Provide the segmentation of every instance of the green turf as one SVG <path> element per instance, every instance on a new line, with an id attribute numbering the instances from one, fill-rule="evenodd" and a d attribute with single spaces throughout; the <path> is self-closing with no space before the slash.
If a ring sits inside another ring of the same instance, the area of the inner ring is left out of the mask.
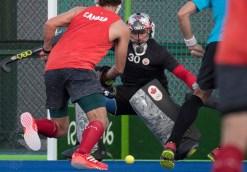
<path id="1" fill-rule="evenodd" d="M 47 160 L 47 155 L 31 155 L 27 154 L 23 155 L 8 155 L 10 154 L 6 155 L 2 154 L 1 156 L 0 154 L 0 160 Z"/>

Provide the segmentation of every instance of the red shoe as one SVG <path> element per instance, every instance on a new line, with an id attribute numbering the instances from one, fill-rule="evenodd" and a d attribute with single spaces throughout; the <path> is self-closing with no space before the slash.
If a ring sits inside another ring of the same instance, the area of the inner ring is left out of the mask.
<path id="1" fill-rule="evenodd" d="M 215 162 L 220 150 L 222 150 L 218 147 L 216 148 L 207 155 L 207 156 L 211 161 Z"/>
<path id="2" fill-rule="evenodd" d="M 75 152 L 72 157 L 71 164 L 74 168 L 81 169 L 93 169 L 104 170 L 108 170 L 108 165 L 98 161 L 93 157 L 88 154 L 81 154 L 77 152 Z"/>
<path id="3" fill-rule="evenodd" d="M 22 114 L 20 118 L 22 126 L 24 127 L 24 139 L 26 143 L 29 147 L 31 149 L 35 151 L 38 151 L 41 147 L 41 141 L 39 137 L 36 123 L 34 119 L 30 113 L 28 112 L 26 112 Z"/>
<path id="4" fill-rule="evenodd" d="M 166 144 L 164 148 L 164 151 L 162 153 L 160 162 L 161 166 L 165 168 L 169 168 L 170 169 L 175 167 L 174 159 L 175 157 L 176 147 L 175 143 L 171 142 L 170 142 L 166 143 Z"/>
<path id="5" fill-rule="evenodd" d="M 213 164 L 213 172 L 242 172 L 244 171 L 243 164 L 244 157 L 244 153 L 240 151 L 237 147 L 233 146 L 228 146 L 221 149 L 220 149 L 219 153 L 216 158 L 216 160 Z"/>

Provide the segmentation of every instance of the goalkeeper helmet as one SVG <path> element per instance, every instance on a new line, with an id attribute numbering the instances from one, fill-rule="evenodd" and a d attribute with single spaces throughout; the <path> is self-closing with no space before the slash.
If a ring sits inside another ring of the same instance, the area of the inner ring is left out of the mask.
<path id="1" fill-rule="evenodd" d="M 154 37 L 154 24 L 148 15 L 144 13 L 133 13 L 128 19 L 127 23 L 129 27 L 131 34 L 131 39 L 136 55 L 140 55 L 138 56 L 145 54 L 145 52 L 147 48 L 147 42 L 149 39 Z"/>

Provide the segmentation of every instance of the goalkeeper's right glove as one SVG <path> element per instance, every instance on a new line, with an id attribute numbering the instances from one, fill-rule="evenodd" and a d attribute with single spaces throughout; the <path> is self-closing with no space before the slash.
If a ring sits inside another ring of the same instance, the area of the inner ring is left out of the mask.
<path id="1" fill-rule="evenodd" d="M 100 71 L 100 77 L 99 75 L 101 85 L 106 88 L 111 87 L 114 82 L 116 81 L 112 79 L 107 79 L 106 76 L 107 72 L 112 68 L 109 66 L 102 66 L 99 71 Z"/>

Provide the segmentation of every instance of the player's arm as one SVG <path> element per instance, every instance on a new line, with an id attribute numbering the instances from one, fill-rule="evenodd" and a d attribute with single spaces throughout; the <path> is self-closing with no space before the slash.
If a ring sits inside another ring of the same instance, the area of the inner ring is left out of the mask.
<path id="1" fill-rule="evenodd" d="M 191 90 L 193 91 L 193 88 L 196 84 L 196 78 L 190 71 L 186 69 L 183 65 L 179 64 L 179 65 L 175 67 L 172 71 L 173 74 L 178 78 L 184 81 Z"/>
<path id="2" fill-rule="evenodd" d="M 68 26 L 73 18 L 78 14 L 86 8 L 84 7 L 76 7 L 64 13 L 58 15 L 46 21 L 44 25 L 43 35 L 44 43 L 44 50 L 49 51 L 52 49 L 52 40 L 55 35 L 55 34 L 57 27 L 64 27 Z"/>
<path id="3" fill-rule="evenodd" d="M 118 76 L 123 73 L 125 66 L 128 48 L 128 46 L 130 39 L 130 33 L 129 29 L 125 23 L 121 20 L 119 20 L 111 25 L 109 33 L 110 33 L 109 37 L 110 41 L 114 41 L 115 49 L 115 63 L 112 67 L 106 74 L 106 78 L 109 79 L 114 79 Z"/>
<path id="4" fill-rule="evenodd" d="M 198 10 L 197 6 L 191 1 L 189 1 L 179 10 L 178 15 L 178 19 L 180 28 L 183 34 L 185 43 L 188 48 L 188 50 L 190 50 L 192 55 L 198 57 L 202 57 L 204 53 L 204 49 L 198 44 L 194 35 L 193 34 L 190 19 L 191 15 L 195 14 Z"/>
<path id="5" fill-rule="evenodd" d="M 160 59 L 161 59 L 162 66 L 170 72 L 172 73 L 178 78 L 185 82 L 190 89 L 193 90 L 193 84 L 196 83 L 196 77 L 188 70 L 182 65 L 167 51 L 165 47 L 163 47 L 162 51 L 160 55 L 161 55 Z"/>

